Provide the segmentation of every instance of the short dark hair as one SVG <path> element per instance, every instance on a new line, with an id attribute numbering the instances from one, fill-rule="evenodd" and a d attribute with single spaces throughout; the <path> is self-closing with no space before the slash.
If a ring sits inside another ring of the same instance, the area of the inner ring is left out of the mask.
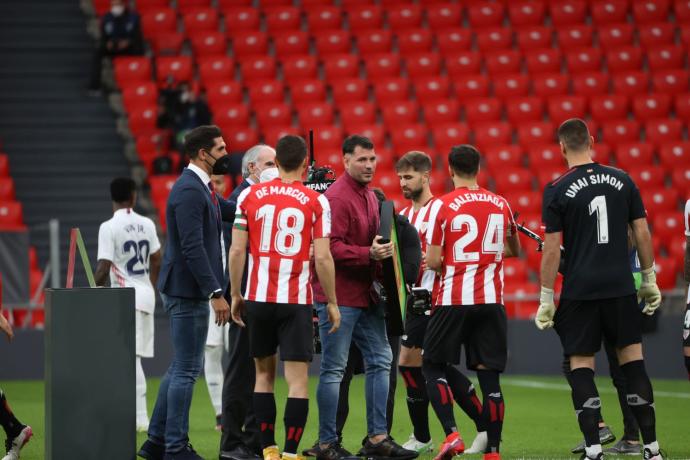
<path id="1" fill-rule="evenodd" d="M 343 155 L 348 154 L 352 154 L 357 146 L 359 146 L 364 149 L 369 150 L 374 149 L 374 145 L 372 141 L 368 138 L 364 136 L 355 134 L 347 137 L 344 141 L 342 145 L 342 149 Z"/>
<path id="2" fill-rule="evenodd" d="M 457 173 L 464 176 L 476 176 L 479 169 L 480 157 L 480 153 L 474 146 L 466 144 L 458 145 L 452 147 L 448 157 L 449 166 Z"/>
<path id="3" fill-rule="evenodd" d="M 582 120 L 577 118 L 572 118 L 562 123 L 558 129 L 557 135 L 560 142 L 564 144 L 566 150 L 579 152 L 587 149 L 590 144 L 590 133 L 586 123 Z"/>
<path id="4" fill-rule="evenodd" d="M 419 151 L 410 151 L 401 157 L 398 161 L 395 166 L 396 171 L 412 169 L 417 172 L 422 172 L 422 173 L 431 171 L 432 167 L 432 160 L 426 153 Z"/>
<path id="5" fill-rule="evenodd" d="M 200 149 L 211 150 L 215 144 L 214 140 L 219 137 L 222 137 L 222 132 L 216 125 L 203 125 L 190 130 L 184 137 L 184 151 L 190 158 L 194 159 L 198 156 L 198 152 Z"/>
<path id="6" fill-rule="evenodd" d="M 111 198 L 113 202 L 122 203 L 132 200 L 136 187 L 135 181 L 130 178 L 120 177 L 111 180 L 110 187 Z"/>
<path id="7" fill-rule="evenodd" d="M 288 172 L 298 169 L 305 159 L 307 154 L 306 143 L 302 137 L 294 135 L 286 135 L 279 139 L 276 146 L 276 160 L 282 169 Z"/>

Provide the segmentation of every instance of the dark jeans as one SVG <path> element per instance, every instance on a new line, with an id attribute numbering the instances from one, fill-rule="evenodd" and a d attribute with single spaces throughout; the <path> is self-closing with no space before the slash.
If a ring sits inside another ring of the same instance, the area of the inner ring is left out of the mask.
<path id="1" fill-rule="evenodd" d="M 225 371 L 222 398 L 222 432 L 220 446 L 220 451 L 230 451 L 244 444 L 252 451 L 260 455 L 262 451 L 259 438 L 259 432 L 255 417 L 252 403 L 255 380 L 255 367 L 249 351 L 248 331 L 231 321 L 228 334 L 229 352 L 228 366 Z"/>
<path id="2" fill-rule="evenodd" d="M 188 444 L 189 413 L 195 382 L 203 368 L 204 349 L 208 330 L 209 313 L 208 300 L 198 300 L 169 296 L 161 293 L 164 307 L 170 316 L 171 336 L 174 354 L 172 362 L 161 382 L 148 431 L 149 439 L 156 444 L 165 445 L 166 452 L 178 452 Z"/>

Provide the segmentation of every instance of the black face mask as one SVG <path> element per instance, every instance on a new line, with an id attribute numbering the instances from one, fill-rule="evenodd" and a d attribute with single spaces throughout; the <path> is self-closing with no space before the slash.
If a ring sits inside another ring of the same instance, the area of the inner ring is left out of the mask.
<path id="1" fill-rule="evenodd" d="M 212 175 L 224 175 L 229 173 L 230 166 L 231 160 L 229 155 L 226 154 L 216 159 L 216 160 L 212 167 Z M 204 161 L 210 165 L 210 163 L 206 160 Z"/>

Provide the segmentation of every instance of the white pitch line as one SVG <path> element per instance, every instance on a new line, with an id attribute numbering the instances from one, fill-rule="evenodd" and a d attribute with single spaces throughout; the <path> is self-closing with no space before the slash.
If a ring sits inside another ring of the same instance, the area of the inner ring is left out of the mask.
<path id="1" fill-rule="evenodd" d="M 570 391 L 570 386 L 566 384 L 548 383 L 523 379 L 503 378 L 500 383 L 508 385 L 529 388 L 533 388 L 562 391 Z M 690 399 L 690 393 L 684 393 L 664 391 L 654 390 L 654 396 L 684 399 Z M 598 389 L 600 393 L 616 393 L 615 389 L 606 387 Z"/>

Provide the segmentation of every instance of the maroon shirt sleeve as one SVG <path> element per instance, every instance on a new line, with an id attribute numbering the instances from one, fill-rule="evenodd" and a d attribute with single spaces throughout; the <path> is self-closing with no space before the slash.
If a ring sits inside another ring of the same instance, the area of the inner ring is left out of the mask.
<path id="1" fill-rule="evenodd" d="M 348 211 L 348 204 L 339 197 L 330 197 L 329 200 L 331 206 L 332 224 L 330 242 L 330 248 L 334 261 L 345 266 L 365 266 L 369 267 L 371 261 L 369 256 L 370 246 L 362 246 L 349 244 L 345 242 L 348 229 L 350 225 L 350 217 Z"/>

